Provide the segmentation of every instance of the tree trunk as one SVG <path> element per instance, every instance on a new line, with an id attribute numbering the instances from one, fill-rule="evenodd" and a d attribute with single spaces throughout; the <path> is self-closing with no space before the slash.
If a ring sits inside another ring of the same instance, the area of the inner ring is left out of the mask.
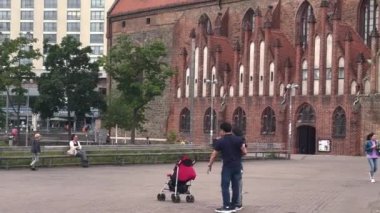
<path id="1" fill-rule="evenodd" d="M 135 133 L 136 129 L 134 126 L 131 130 L 131 144 L 135 144 Z"/>
<path id="2" fill-rule="evenodd" d="M 20 117 L 20 111 L 21 105 L 18 101 L 17 105 L 16 116 L 16 124 L 14 125 L 17 125 L 17 134 L 15 139 L 14 137 L 14 143 L 18 144 L 16 145 L 21 145 L 20 134 L 20 128 L 21 124 Z"/>
<path id="3" fill-rule="evenodd" d="M 134 109 L 133 114 L 133 121 L 134 121 L 132 125 L 131 134 L 131 143 L 134 144 L 135 144 L 135 137 L 136 131 L 136 127 L 135 123 L 136 125 L 137 110 L 138 109 Z"/>
<path id="4" fill-rule="evenodd" d="M 20 134 L 20 124 L 21 126 L 20 122 L 21 124 L 20 119 L 20 107 L 18 107 L 18 109 L 16 113 L 16 124 L 14 125 L 17 125 L 17 133 L 15 138 L 13 139 L 14 143 L 14 144 L 21 145 Z"/>
<path id="5" fill-rule="evenodd" d="M 70 141 L 71 137 L 72 130 L 71 123 L 71 114 L 69 108 L 68 110 L 68 115 L 67 113 L 68 117 L 68 130 L 67 128 L 68 132 L 68 138 Z"/>

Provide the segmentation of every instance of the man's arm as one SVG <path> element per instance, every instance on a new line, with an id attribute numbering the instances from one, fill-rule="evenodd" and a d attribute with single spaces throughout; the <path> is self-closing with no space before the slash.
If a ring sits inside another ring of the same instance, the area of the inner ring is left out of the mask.
<path id="1" fill-rule="evenodd" d="M 214 164 L 215 159 L 218 154 L 218 151 L 214 150 L 213 151 L 210 156 L 208 167 L 210 172 L 211 170 L 213 162 Z"/>
<path id="2" fill-rule="evenodd" d="M 241 152 L 243 156 L 247 154 L 247 149 L 245 144 L 243 143 L 241 147 Z"/>

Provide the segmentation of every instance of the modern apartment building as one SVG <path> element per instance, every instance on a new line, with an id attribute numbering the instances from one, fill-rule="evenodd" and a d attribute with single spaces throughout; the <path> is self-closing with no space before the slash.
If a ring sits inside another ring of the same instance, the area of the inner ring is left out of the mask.
<path id="1" fill-rule="evenodd" d="M 52 44 L 60 43 L 62 38 L 68 35 L 74 36 L 82 42 L 83 47 L 88 46 L 92 47 L 93 53 L 89 56 L 94 60 L 106 53 L 107 46 L 105 34 L 106 30 L 107 11 L 112 5 L 115 0 L 0 0 L 0 42 L 7 37 L 13 39 L 22 36 L 29 36 L 38 40 L 34 45 L 34 48 L 38 48 L 43 53 L 43 42 L 46 38 Z M 27 102 L 26 106 L 21 111 L 21 120 L 26 123 L 30 123 L 31 119 L 34 129 L 37 125 L 38 115 L 32 114 Z M 39 59 L 33 62 L 34 66 L 34 71 L 38 77 L 45 71 L 43 64 L 44 56 Z M 100 92 L 106 93 L 106 88 L 107 77 L 105 71 L 101 70 L 99 74 L 100 80 L 98 86 Z M 38 96 L 37 86 L 33 83 L 29 83 L 24 86 L 28 89 L 28 96 Z M 9 116 L 9 120 L 10 126 L 14 118 L 13 111 L 6 107 L 2 109 L 8 112 Z M 65 117 L 65 112 L 60 112 L 55 116 L 60 117 Z"/>
<path id="2" fill-rule="evenodd" d="M 93 53 L 90 57 L 95 60 L 100 56 L 106 53 L 106 41 L 105 37 L 107 12 L 115 0 L 0 0 L 0 39 L 9 38 L 15 38 L 21 35 L 30 36 L 38 40 L 34 47 L 43 50 L 43 40 L 48 39 L 50 43 L 59 43 L 64 36 L 71 35 L 77 38 L 82 42 L 83 46 L 91 46 Z M 34 62 L 35 72 L 38 76 L 44 71 L 43 58 Z M 102 71 L 99 77 L 106 79 L 106 74 Z"/>

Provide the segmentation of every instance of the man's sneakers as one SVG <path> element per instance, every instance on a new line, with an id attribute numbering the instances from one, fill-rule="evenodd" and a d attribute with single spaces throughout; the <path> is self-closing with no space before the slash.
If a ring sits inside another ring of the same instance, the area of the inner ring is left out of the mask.
<path id="1" fill-rule="evenodd" d="M 236 209 L 234 210 L 239 211 L 243 209 L 243 206 L 241 205 L 239 205 L 234 208 Z"/>
<path id="2" fill-rule="evenodd" d="M 226 207 L 223 207 L 215 209 L 215 212 L 222 213 L 232 213 L 236 212 L 236 210 L 228 206 L 224 206 Z"/>
<path id="3" fill-rule="evenodd" d="M 229 207 L 230 206 L 224 207 L 220 207 L 222 208 L 215 209 L 215 212 L 224 213 L 236 212 L 242 210 L 243 208 L 243 206 L 241 205 L 237 205 L 239 206 L 235 206 L 235 208 Z"/>
<path id="4" fill-rule="evenodd" d="M 375 183 L 376 182 L 374 178 L 372 178 L 371 181 L 371 183 Z"/>

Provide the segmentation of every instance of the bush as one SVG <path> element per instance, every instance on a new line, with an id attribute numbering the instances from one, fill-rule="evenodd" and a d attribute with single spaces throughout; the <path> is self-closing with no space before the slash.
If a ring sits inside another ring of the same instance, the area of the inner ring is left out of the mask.
<path id="1" fill-rule="evenodd" d="M 167 142 L 170 143 L 175 143 L 177 139 L 177 135 L 175 131 L 169 131 L 167 134 Z"/>
<path id="2" fill-rule="evenodd" d="M 8 146 L 8 144 L 3 141 L 0 141 L 0 146 Z"/>

